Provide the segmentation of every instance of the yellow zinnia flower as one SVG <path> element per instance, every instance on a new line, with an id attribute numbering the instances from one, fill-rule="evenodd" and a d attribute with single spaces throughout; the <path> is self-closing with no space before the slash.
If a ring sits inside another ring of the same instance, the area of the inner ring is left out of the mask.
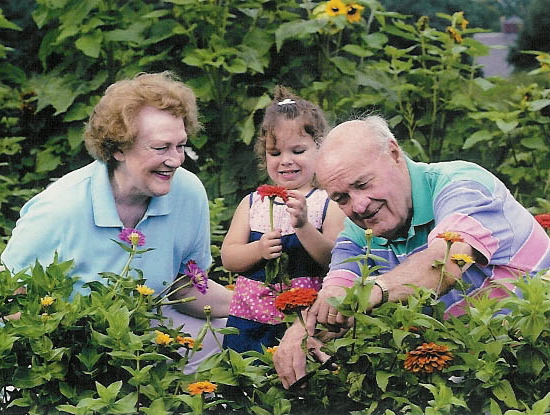
<path id="1" fill-rule="evenodd" d="M 154 293 L 154 289 L 152 289 L 148 287 L 145 285 L 137 285 L 136 288 L 137 291 L 142 295 L 148 296 Z"/>
<path id="2" fill-rule="evenodd" d="M 47 307 L 51 305 L 56 300 L 52 297 L 50 296 L 46 296 L 41 298 L 40 302 L 43 307 Z"/>
<path id="3" fill-rule="evenodd" d="M 169 335 L 157 330 L 155 330 L 156 335 L 155 342 L 160 345 L 166 345 L 170 344 L 173 340 Z"/>
<path id="4" fill-rule="evenodd" d="M 356 3 L 352 3 L 347 6 L 346 18 L 348 22 L 353 23 L 360 21 L 361 17 L 361 15 L 360 11 L 364 9 L 364 6 L 360 5 Z"/>
<path id="5" fill-rule="evenodd" d="M 266 350 L 267 354 L 268 353 L 274 354 L 278 348 L 278 346 L 274 346 L 272 347 L 268 347 Z"/>
<path id="6" fill-rule="evenodd" d="M 453 262 L 461 268 L 466 264 L 470 264 L 475 262 L 473 258 L 469 255 L 465 254 L 454 254 L 452 255 L 451 256 L 451 261 Z"/>
<path id="7" fill-rule="evenodd" d="M 331 16 L 335 16 L 346 13 L 346 6 L 343 2 L 342 0 L 331 0 L 327 2 L 326 7 L 326 12 Z"/>

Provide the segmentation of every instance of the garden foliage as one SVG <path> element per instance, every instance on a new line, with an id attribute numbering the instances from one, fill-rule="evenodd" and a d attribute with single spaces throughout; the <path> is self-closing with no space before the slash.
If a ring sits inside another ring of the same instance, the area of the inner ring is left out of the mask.
<path id="1" fill-rule="evenodd" d="M 226 220 L 241 197 L 266 179 L 257 169 L 251 144 L 274 85 L 283 84 L 320 105 L 333 123 L 374 111 L 387 117 L 403 148 L 418 161 L 464 159 L 477 162 L 499 176 L 533 213 L 550 212 L 550 68 L 550 55 L 529 50 L 541 67 L 511 79 L 485 78 L 473 60 L 489 51 L 471 36 L 482 29 L 471 28 L 464 13 L 440 14 L 437 25 L 424 18 L 416 19 L 383 9 L 377 0 L 357 0 L 353 17 L 324 2 L 284 0 L 30 0 L 32 19 L 16 24 L 0 12 L 0 30 L 8 39 L 25 38 L 36 53 L 23 56 L 5 40 L 0 41 L 0 209 L 0 250 L 11 233 L 21 205 L 55 178 L 90 161 L 82 145 L 82 125 L 108 84 L 143 71 L 172 70 L 197 93 L 205 129 L 190 141 L 200 158 L 185 165 L 200 175 L 211 198 L 214 254 L 217 258 Z M 340 370 L 318 369 L 303 391 L 284 392 L 273 368 L 271 352 L 238 354 L 228 349 L 206 361 L 195 375 L 183 375 L 187 353 L 200 353 L 199 348 L 172 341 L 165 344 L 150 327 L 150 320 L 162 319 L 162 308 L 154 307 L 136 288 L 148 278 L 128 278 L 106 270 L 104 281 L 90 284 L 91 296 L 73 294 L 69 263 L 38 264 L 20 275 L 0 272 L 0 312 L 5 325 L 0 330 L 0 409 L 6 413 L 73 414 L 245 413 L 257 414 L 318 413 L 429 413 L 545 414 L 550 409 L 550 285 L 543 275 L 516 282 L 524 296 L 511 295 L 508 300 L 476 299 L 466 316 L 441 320 L 441 306 L 430 292 L 420 290 L 405 304 L 388 303 L 365 315 L 368 305 L 359 301 L 371 285 L 361 282 L 339 306 L 359 323 L 344 338 L 327 343 L 327 351 L 335 357 Z M 409 352 L 434 352 L 441 371 L 414 373 L 404 368 Z M 185 329 L 166 324 L 162 332 L 172 339 L 185 336 Z M 6 316 L 21 311 L 20 320 L 6 320 Z M 27 294 L 13 294 L 26 284 Z M 495 314 L 504 307 L 510 314 Z M 320 364 L 309 361 L 309 370 Z"/>
<path id="2" fill-rule="evenodd" d="M 484 79 L 473 58 L 487 54 L 489 49 L 471 37 L 481 29 L 471 28 L 464 13 L 439 14 L 437 24 L 384 10 L 377 0 L 358 0 L 356 14 L 327 12 L 326 2 L 283 0 L 165 0 L 157 3 L 144 0 L 32 0 L 12 3 L 9 10 L 26 7 L 33 19 L 21 20 L 22 28 L 0 15 L 0 29 L 12 43 L 35 53 L 24 55 L 3 44 L 0 49 L 0 105 L 2 112 L 0 191 L 1 212 L 0 231 L 4 243 L 9 236 L 22 203 L 57 177 L 90 161 L 82 145 L 82 127 L 92 108 L 109 84 L 142 71 L 172 70 L 197 92 L 205 130 L 190 140 L 200 159 L 186 161 L 186 166 L 200 175 L 211 198 L 223 198 L 230 209 L 247 193 L 266 179 L 257 169 L 251 143 L 274 86 L 279 83 L 293 88 L 298 94 L 321 105 L 333 123 L 374 111 L 388 117 L 399 141 L 412 157 L 427 162 L 462 158 L 480 163 L 503 179 L 528 207 L 541 208 L 536 199 L 549 200 L 549 139 L 548 54 L 535 55 L 542 68 L 511 81 L 499 78 Z M 18 41 L 23 35 L 32 45 Z M 231 217 L 231 209 L 226 210 L 225 220 Z"/>
<path id="3" fill-rule="evenodd" d="M 104 272 L 102 281 L 87 284 L 90 295 L 72 292 L 76 277 L 70 277 L 72 262 L 54 262 L 46 267 L 37 264 L 29 270 L 13 275 L 6 271 L 0 272 L 0 315 L 4 325 L 0 330 L 0 412 L 15 414 L 177 414 L 181 413 L 290 414 L 475 414 L 484 413 L 494 415 L 543 414 L 550 413 L 550 283 L 548 274 L 525 279 L 519 278 L 515 284 L 522 294 L 499 300 L 483 296 L 470 300 L 470 307 L 464 316 L 443 318 L 443 306 L 433 291 L 417 289 L 406 304 L 386 303 L 369 312 L 368 296 L 373 284 L 368 278 L 376 269 L 368 264 L 370 253 L 350 260 L 360 261 L 363 274 L 342 298 L 334 299 L 333 304 L 344 314 L 354 318 L 355 324 L 343 338 L 330 340 L 324 347 L 338 367 L 320 367 L 320 362 L 308 361 L 308 370 L 314 372 L 304 389 L 284 391 L 274 369 L 272 356 L 277 347 L 240 354 L 229 349 L 208 357 L 193 375 L 182 372 L 190 356 L 201 351 L 201 340 L 209 329 L 219 336 L 229 329 L 213 329 L 206 320 L 204 329 L 194 338 L 189 338 L 184 327 L 175 327 L 163 317 L 162 308 L 138 270 L 128 267 L 119 274 Z M 22 286 L 26 286 L 26 293 L 13 294 Z M 14 313 L 21 313 L 18 319 L 7 318 Z"/>

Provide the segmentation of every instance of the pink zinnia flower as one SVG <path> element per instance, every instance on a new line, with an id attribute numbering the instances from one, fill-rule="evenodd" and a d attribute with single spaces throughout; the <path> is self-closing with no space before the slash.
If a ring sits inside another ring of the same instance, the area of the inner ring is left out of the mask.
<path id="1" fill-rule="evenodd" d="M 183 273 L 190 278 L 193 284 L 202 294 L 206 294 L 208 287 L 208 283 L 207 285 L 208 279 L 206 273 L 201 269 L 198 266 L 194 260 L 189 260 L 186 265 L 186 269 Z"/>
<path id="2" fill-rule="evenodd" d="M 133 246 L 143 246 L 145 243 L 145 237 L 143 233 L 135 229 L 131 228 L 125 228 L 118 235 L 119 239 L 132 245 Z"/>

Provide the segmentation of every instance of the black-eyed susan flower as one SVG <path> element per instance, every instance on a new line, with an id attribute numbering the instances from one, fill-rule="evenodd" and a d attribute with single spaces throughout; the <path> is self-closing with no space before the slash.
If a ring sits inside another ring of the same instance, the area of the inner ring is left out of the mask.
<path id="1" fill-rule="evenodd" d="M 361 17 L 361 12 L 364 8 L 365 7 L 361 5 L 356 3 L 353 3 L 346 6 L 346 18 L 348 22 L 353 23 L 360 21 Z"/>
<path id="2" fill-rule="evenodd" d="M 335 16 L 343 14 L 346 14 L 347 12 L 346 4 L 341 0 L 331 0 L 327 2 L 326 7 L 326 11 L 329 16 Z"/>
<path id="3" fill-rule="evenodd" d="M 455 28 L 451 26 L 448 26 L 446 29 L 447 32 L 453 41 L 458 44 L 462 43 L 463 40 L 461 35 L 457 32 Z"/>

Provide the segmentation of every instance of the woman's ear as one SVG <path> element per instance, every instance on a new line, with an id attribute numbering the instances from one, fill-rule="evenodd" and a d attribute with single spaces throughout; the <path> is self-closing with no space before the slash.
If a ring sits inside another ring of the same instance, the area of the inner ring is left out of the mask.
<path id="1" fill-rule="evenodd" d="M 113 158 L 119 162 L 123 161 L 124 159 L 124 154 L 122 150 L 118 150 L 114 152 L 113 157 Z"/>

